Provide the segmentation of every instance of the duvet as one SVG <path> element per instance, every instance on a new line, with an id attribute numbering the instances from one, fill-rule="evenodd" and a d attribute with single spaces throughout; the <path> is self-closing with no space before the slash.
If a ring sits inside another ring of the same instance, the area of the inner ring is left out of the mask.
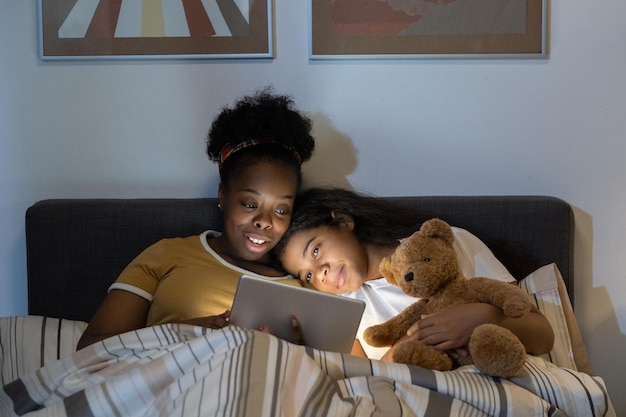
<path id="1" fill-rule="evenodd" d="M 419 367 L 388 363 L 294 345 L 267 334 L 231 326 L 220 330 L 211 330 L 189 325 L 166 324 L 139 330 L 104 340 L 80 351 L 65 355 L 6 383 L 0 391 L 0 416 L 270 416 L 500 416 L 616 416 L 601 378 L 557 366 L 539 357 L 529 357 L 524 368 L 525 374 L 517 378 L 503 379 L 484 376 L 471 366 L 447 372 L 430 371 Z M 6 346 L 1 346 L 3 355 L 9 351 Z"/>

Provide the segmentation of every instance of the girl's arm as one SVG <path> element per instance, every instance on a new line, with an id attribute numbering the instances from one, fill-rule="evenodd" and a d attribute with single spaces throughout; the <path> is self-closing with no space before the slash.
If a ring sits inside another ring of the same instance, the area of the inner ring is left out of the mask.
<path id="1" fill-rule="evenodd" d="M 367 355 L 362 346 L 360 341 L 357 339 L 355 339 L 351 352 L 351 355 L 362 357 L 367 357 Z"/>
<path id="2" fill-rule="evenodd" d="M 553 329 L 545 317 L 535 307 L 527 314 L 520 318 L 513 318 L 505 316 L 501 309 L 493 305 L 481 303 L 474 303 L 455 306 L 440 312 L 425 316 L 411 327 L 407 333 L 412 338 L 416 338 L 441 350 L 453 350 L 463 348 L 468 344 L 470 336 L 474 328 L 481 324 L 488 323 L 497 324 L 510 330 L 517 336 L 526 348 L 528 353 L 538 355 L 547 353 L 552 349 L 554 341 Z"/>

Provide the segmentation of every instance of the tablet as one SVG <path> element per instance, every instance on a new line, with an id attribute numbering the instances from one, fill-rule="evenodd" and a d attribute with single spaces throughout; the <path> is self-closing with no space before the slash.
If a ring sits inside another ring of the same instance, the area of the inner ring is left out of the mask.
<path id="1" fill-rule="evenodd" d="M 242 275 L 239 281 L 230 315 L 230 324 L 259 331 L 261 325 L 269 329 L 271 333 L 285 340 L 292 340 L 291 316 L 295 315 L 302 328 L 305 345 L 322 350 L 346 353 L 350 353 L 365 306 L 363 301 L 325 293 L 316 290 L 299 287 L 264 279 Z"/>

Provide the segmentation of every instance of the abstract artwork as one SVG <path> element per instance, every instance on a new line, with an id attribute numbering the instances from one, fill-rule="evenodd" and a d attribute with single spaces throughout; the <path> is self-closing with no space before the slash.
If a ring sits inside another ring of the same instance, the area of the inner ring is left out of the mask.
<path id="1" fill-rule="evenodd" d="M 41 59 L 136 58 L 269 58 L 273 56 L 272 47 L 271 0 L 39 0 L 41 46 Z"/>
<path id="2" fill-rule="evenodd" d="M 543 57 L 546 53 L 545 40 L 546 0 L 310 0 L 311 22 L 311 59 L 354 58 L 393 58 L 506 57 Z"/>

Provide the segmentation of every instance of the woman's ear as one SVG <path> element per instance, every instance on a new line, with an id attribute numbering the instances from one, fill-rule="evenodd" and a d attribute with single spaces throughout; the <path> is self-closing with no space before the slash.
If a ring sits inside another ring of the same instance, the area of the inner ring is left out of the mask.
<path id="1" fill-rule="evenodd" d="M 225 193 L 224 188 L 221 182 L 219 183 L 218 192 L 218 206 L 221 210 L 223 206 L 224 194 Z"/>
<path id="2" fill-rule="evenodd" d="M 351 232 L 354 228 L 354 218 L 350 215 L 344 212 L 337 210 L 331 210 L 331 216 L 340 227 L 346 227 Z"/>

